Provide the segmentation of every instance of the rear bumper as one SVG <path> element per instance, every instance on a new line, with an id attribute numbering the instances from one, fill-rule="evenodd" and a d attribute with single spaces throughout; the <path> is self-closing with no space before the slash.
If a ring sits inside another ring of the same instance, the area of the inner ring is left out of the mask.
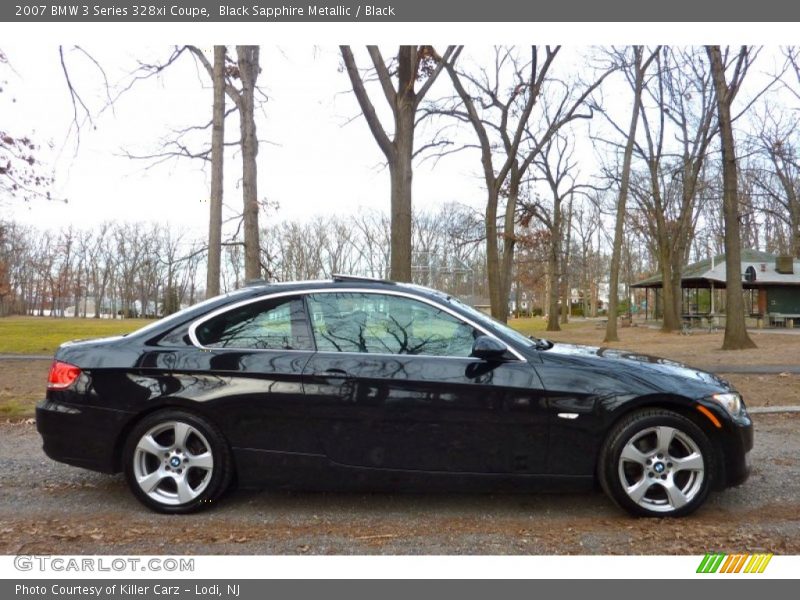
<path id="1" fill-rule="evenodd" d="M 39 403 L 36 408 L 36 419 L 37 429 L 43 440 L 43 449 L 46 455 L 54 460 L 68 464 L 106 473 L 114 473 L 119 471 L 119 449 L 117 444 L 124 427 L 131 417 L 130 413 L 116 410 L 58 402 L 48 399 Z"/>

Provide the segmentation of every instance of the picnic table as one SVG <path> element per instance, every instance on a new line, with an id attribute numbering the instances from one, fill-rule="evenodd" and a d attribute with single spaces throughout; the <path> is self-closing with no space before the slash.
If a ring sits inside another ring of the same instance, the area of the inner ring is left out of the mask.
<path id="1" fill-rule="evenodd" d="M 711 313 L 684 313 L 681 315 L 683 327 L 683 332 L 687 333 L 695 327 L 707 329 L 709 333 L 717 330 L 717 323 L 718 315 Z"/>
<path id="2" fill-rule="evenodd" d="M 768 313 L 768 321 L 770 326 L 779 327 L 794 328 L 796 320 L 800 320 L 800 314 L 772 313 Z"/>

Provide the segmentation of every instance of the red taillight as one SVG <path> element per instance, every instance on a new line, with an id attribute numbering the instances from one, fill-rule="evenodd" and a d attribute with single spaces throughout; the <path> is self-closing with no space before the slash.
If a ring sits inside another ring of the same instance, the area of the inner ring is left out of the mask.
<path id="1" fill-rule="evenodd" d="M 74 383 L 76 379 L 80 376 L 81 372 L 80 368 L 65 362 L 58 361 L 54 361 L 51 366 L 48 378 L 48 389 L 65 389 Z"/>

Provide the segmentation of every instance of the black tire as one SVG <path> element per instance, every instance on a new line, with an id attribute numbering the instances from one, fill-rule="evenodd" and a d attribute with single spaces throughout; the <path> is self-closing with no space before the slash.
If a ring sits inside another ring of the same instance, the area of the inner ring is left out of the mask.
<path id="1" fill-rule="evenodd" d="M 643 409 L 626 416 L 610 432 L 602 448 L 598 465 L 598 478 L 605 493 L 619 506 L 633 515 L 649 517 L 678 517 L 690 514 L 702 505 L 711 489 L 716 468 L 713 445 L 701 428 L 691 420 L 675 412 L 663 409 Z M 663 439 L 668 439 L 670 430 L 674 430 L 672 446 L 668 443 L 669 453 L 658 452 L 659 432 L 663 432 Z M 627 460 L 628 455 L 639 456 L 632 451 L 639 450 L 645 461 Z M 679 466 L 680 459 L 693 457 L 698 453 L 702 459 L 702 467 L 696 457 Z M 638 501 L 634 499 L 643 488 L 645 493 Z M 626 449 L 626 459 L 621 462 L 622 451 Z"/>
<path id="2" fill-rule="evenodd" d="M 205 509 L 214 504 L 229 487 L 233 473 L 233 463 L 230 449 L 222 433 L 214 424 L 191 412 L 175 409 L 165 409 L 146 416 L 134 426 L 127 439 L 123 451 L 124 472 L 128 484 L 135 497 L 147 507 L 158 512 L 172 514 L 183 514 Z M 182 445 L 177 439 L 179 433 L 187 432 Z M 149 493 L 142 487 L 157 482 Z M 144 437 L 157 443 L 151 446 L 145 443 Z M 159 453 L 153 452 L 152 448 L 160 448 Z"/>

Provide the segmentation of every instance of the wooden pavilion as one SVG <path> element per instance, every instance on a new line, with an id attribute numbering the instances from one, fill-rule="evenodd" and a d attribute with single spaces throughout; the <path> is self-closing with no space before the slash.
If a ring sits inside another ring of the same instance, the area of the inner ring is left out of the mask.
<path id="1" fill-rule="evenodd" d="M 800 260 L 756 250 L 744 249 L 741 253 L 742 284 L 746 294 L 746 308 L 749 316 L 755 318 L 759 326 L 765 323 L 771 326 L 800 326 Z M 725 255 L 723 254 L 688 265 L 683 270 L 681 281 L 681 313 L 683 320 L 689 324 L 700 323 L 706 318 L 710 324 L 724 314 L 724 294 L 719 292 L 726 289 L 726 270 Z M 662 276 L 658 274 L 633 284 L 632 288 L 645 289 L 645 318 L 659 318 L 662 313 Z"/>

